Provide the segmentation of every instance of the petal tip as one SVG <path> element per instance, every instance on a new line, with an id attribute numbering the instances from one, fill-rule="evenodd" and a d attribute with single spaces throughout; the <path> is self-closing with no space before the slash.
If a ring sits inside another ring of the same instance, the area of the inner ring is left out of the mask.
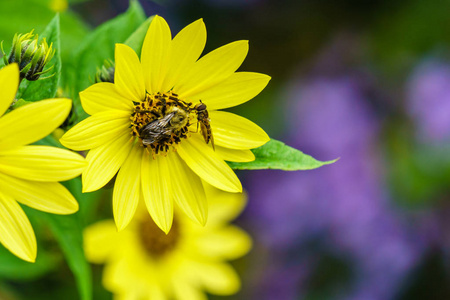
<path id="1" fill-rule="evenodd" d="M 30 254 L 26 256 L 21 256 L 22 259 L 26 261 L 31 263 L 35 263 L 36 259 L 36 252 L 34 253 Z"/>
<path id="2" fill-rule="evenodd" d="M 122 231 L 126 228 L 128 224 L 123 223 L 125 222 L 119 222 L 115 217 L 115 223 L 117 231 L 117 232 L 121 232 Z"/>
<path id="3" fill-rule="evenodd" d="M 202 227 L 205 227 L 207 223 L 207 216 L 202 216 L 201 218 L 197 220 Z"/>
<path id="4" fill-rule="evenodd" d="M 172 221 L 164 220 L 162 222 L 158 222 L 161 220 L 157 220 L 153 219 L 155 223 L 166 235 L 170 232 L 172 225 Z"/>

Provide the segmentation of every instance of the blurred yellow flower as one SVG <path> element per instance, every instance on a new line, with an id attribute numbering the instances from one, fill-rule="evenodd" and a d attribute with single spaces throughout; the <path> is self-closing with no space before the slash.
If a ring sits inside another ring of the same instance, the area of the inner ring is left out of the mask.
<path id="1" fill-rule="evenodd" d="M 28 219 L 21 207 L 16 201 L 28 206 L 42 211 L 59 214 L 69 214 L 78 211 L 78 204 L 69 191 L 56 181 L 67 180 L 78 176 L 86 165 L 82 156 L 67 150 L 47 146 L 27 145 L 41 139 L 49 134 L 64 121 L 71 109 L 71 99 L 54 99 L 44 100 L 20 107 L 4 115 L 15 98 L 19 82 L 19 69 L 17 64 L 12 64 L 0 69 L 0 124 L 0 242 L 15 255 L 32 263 L 35 259 L 37 250 L 35 235 Z"/>
<path id="2" fill-rule="evenodd" d="M 239 41 L 228 44 L 209 53 L 199 59 L 206 42 L 206 27 L 201 19 L 187 26 L 173 40 L 169 27 L 163 18 L 155 16 L 149 28 L 142 47 L 141 61 L 131 47 L 116 43 L 114 83 L 106 82 L 97 83 L 80 93 L 83 109 L 92 116 L 78 124 L 65 134 L 61 141 L 66 147 L 77 150 L 90 150 L 86 159 L 89 165 L 84 171 L 82 177 L 84 193 L 94 191 L 104 186 L 118 172 L 113 194 L 113 211 L 116 224 L 119 230 L 124 229 L 133 217 L 141 197 L 145 200 L 146 206 L 156 224 L 167 233 L 172 226 L 174 203 L 190 218 L 200 224 L 206 224 L 208 210 L 207 201 L 201 180 L 227 192 L 242 192 L 241 182 L 224 160 L 240 162 L 254 160 L 254 156 L 250 149 L 263 145 L 270 139 L 261 128 L 249 120 L 234 114 L 217 110 L 239 105 L 253 98 L 266 86 L 270 79 L 267 75 L 248 72 L 236 72 L 248 53 L 248 41 Z"/>
<path id="3" fill-rule="evenodd" d="M 69 5 L 67 0 L 50 0 L 49 7 L 50 5 L 50 9 L 56 12 L 63 12 L 67 10 Z"/>
<path id="4" fill-rule="evenodd" d="M 251 238 L 239 228 L 229 224 L 242 210 L 245 204 L 245 197 L 240 193 L 228 193 L 206 186 L 206 192 L 211 199 L 210 208 L 211 219 L 205 227 L 196 224 L 187 219 L 185 215 L 176 213 L 172 230 L 166 235 L 154 223 L 142 205 L 138 208 L 135 218 L 125 230 L 118 232 L 112 220 L 101 221 L 90 226 L 84 231 L 85 251 L 88 261 L 95 263 L 104 263 L 103 286 L 115 295 L 113 299 L 172 299 L 185 300 L 206 299 L 205 291 L 211 294 L 222 295 L 232 295 L 240 289 L 240 280 L 233 268 L 225 261 L 238 258 L 246 254 L 251 249 Z"/>

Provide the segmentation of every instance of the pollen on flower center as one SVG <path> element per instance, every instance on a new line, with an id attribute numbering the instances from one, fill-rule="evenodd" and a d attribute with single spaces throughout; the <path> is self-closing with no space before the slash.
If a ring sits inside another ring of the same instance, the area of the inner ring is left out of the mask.
<path id="1" fill-rule="evenodd" d="M 170 231 L 167 235 L 158 227 L 150 217 L 149 217 L 140 223 L 139 228 L 139 234 L 141 243 L 143 247 L 150 256 L 155 257 L 159 257 L 165 254 L 173 249 L 177 244 L 179 240 L 180 234 L 180 230 L 178 222 L 174 219 L 172 227 Z"/>
<path id="2" fill-rule="evenodd" d="M 151 149 L 155 155 L 161 152 L 167 152 L 170 146 L 181 142 L 181 140 L 188 137 L 189 127 L 196 114 L 191 114 L 194 108 L 192 104 L 179 99 L 176 93 L 170 91 L 166 93 L 147 94 L 144 101 L 135 103 L 134 111 L 131 117 L 131 135 L 138 137 L 143 146 Z"/>

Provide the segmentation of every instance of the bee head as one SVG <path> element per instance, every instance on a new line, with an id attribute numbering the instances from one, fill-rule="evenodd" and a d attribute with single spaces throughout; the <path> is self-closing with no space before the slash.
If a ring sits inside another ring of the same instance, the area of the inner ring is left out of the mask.
<path id="1" fill-rule="evenodd" d="M 200 101 L 200 103 L 196 104 L 194 108 L 195 110 L 199 112 L 202 111 L 206 110 L 207 107 L 205 106 L 207 105 Z"/>

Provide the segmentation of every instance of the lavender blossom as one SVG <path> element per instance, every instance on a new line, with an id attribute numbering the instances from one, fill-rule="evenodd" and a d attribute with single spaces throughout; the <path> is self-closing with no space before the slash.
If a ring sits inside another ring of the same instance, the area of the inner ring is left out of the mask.
<path id="1" fill-rule="evenodd" d="M 418 136 L 421 141 L 437 143 L 450 142 L 450 64 L 435 59 L 425 61 L 420 64 L 415 69 L 407 85 L 407 108 L 417 127 Z"/>
<path id="2" fill-rule="evenodd" d="M 296 129 L 288 135 L 290 144 L 323 160 L 341 158 L 336 164 L 312 171 L 287 173 L 263 171 L 250 178 L 249 197 L 255 200 L 251 201 L 248 216 L 256 219 L 262 242 L 279 255 L 300 251 L 306 247 L 311 240 L 318 239 L 328 245 L 317 252 L 331 252 L 351 258 L 352 280 L 349 288 L 338 291 L 334 299 L 352 299 L 365 300 L 392 299 L 398 291 L 407 273 L 413 269 L 427 244 L 403 219 L 401 214 L 389 200 L 382 181 L 382 160 L 375 153 L 379 125 L 359 81 L 351 77 L 317 78 L 293 86 L 288 93 L 291 127 Z M 277 283 L 277 275 L 269 276 L 264 283 L 268 291 Z M 278 267 L 282 269 L 296 262 L 287 260 Z M 295 282 L 296 286 L 302 286 L 302 282 Z M 297 257 L 297 261 L 303 261 L 302 257 Z M 269 293 L 266 299 L 273 299 Z"/>

